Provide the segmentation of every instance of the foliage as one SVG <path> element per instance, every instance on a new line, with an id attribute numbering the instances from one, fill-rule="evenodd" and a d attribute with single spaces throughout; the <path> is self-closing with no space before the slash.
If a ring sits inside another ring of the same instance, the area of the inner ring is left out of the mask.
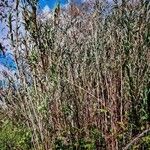
<path id="1" fill-rule="evenodd" d="M 12 121 L 8 120 L 4 120 L 1 122 L 0 133 L 0 148 L 1 150 L 5 150 L 10 149 L 15 150 L 19 149 L 18 150 L 22 149 L 20 150 L 26 150 L 31 149 L 31 132 L 25 128 L 21 126 L 17 125 L 17 126 L 14 125 Z"/>
<path id="2" fill-rule="evenodd" d="M 149 143 L 150 99 L 150 46 L 149 35 L 150 15 L 149 17 L 150 5 L 149 1 L 139 1 L 135 3 L 132 1 L 115 1 L 109 9 L 106 1 L 97 0 L 89 2 L 87 1 L 81 6 L 72 5 L 67 8 L 58 9 L 54 10 L 57 15 L 51 15 L 42 14 L 38 8 L 35 1 L 23 1 L 22 7 L 18 7 L 22 10 L 22 22 L 16 17 L 20 12 L 16 8 L 16 15 L 12 14 L 9 20 L 9 38 L 14 45 L 14 51 L 18 63 L 21 83 L 21 88 L 16 91 L 9 89 L 2 95 L 6 102 L 7 108 L 2 110 L 3 114 L 8 118 L 12 118 L 14 123 L 18 125 L 17 129 L 21 128 L 21 132 L 15 132 L 17 140 L 13 131 L 7 138 L 17 145 L 18 141 L 22 141 L 25 148 L 30 143 L 36 150 L 45 150 L 56 149 L 60 150 L 71 149 L 87 149 L 92 150 L 96 149 L 113 150 L 130 148 L 133 149 L 150 149 Z M 28 86 L 25 73 L 26 71 L 30 72 L 32 83 Z M 19 126 L 20 122 L 24 124 L 25 128 L 32 132 L 32 142 L 30 133 Z M 24 28 L 26 33 L 20 34 L 20 27 Z M 16 21 L 14 30 L 12 30 L 13 21 Z M 15 129 L 10 122 L 9 127 Z M 3 137 L 7 136 L 3 131 Z M 26 143 L 26 139 L 31 141 Z M 5 125 L 2 130 L 5 130 Z"/>

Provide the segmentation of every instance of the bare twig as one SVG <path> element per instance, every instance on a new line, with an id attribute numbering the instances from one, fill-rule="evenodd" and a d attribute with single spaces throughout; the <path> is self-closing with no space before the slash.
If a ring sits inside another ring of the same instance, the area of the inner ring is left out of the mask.
<path id="1" fill-rule="evenodd" d="M 150 129 L 146 129 L 148 130 L 145 130 L 140 134 L 136 137 L 122 149 L 124 150 L 128 150 L 130 147 L 131 146 L 136 142 L 140 140 L 140 138 L 144 136 L 146 133 L 150 132 Z"/>

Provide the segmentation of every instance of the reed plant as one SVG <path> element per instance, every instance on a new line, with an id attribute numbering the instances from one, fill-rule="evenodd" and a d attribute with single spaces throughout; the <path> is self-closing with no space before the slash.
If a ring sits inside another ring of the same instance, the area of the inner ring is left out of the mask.
<path id="1" fill-rule="evenodd" d="M 105 150 L 150 149 L 150 128 L 149 124 L 150 118 L 150 14 L 150 5 L 149 1 L 116 1 L 108 8 L 108 2 L 97 0 L 93 2 L 86 3 L 82 6 L 76 9 L 70 10 L 69 8 L 61 9 L 59 14 L 54 16 L 54 18 L 48 18 L 44 19 L 38 12 L 37 1 L 25 0 L 22 7 L 23 17 L 22 21 L 24 29 L 23 34 L 20 34 L 18 19 L 16 19 L 16 31 L 9 30 L 15 33 L 10 36 L 13 44 L 20 74 L 20 81 L 21 87 L 14 92 L 10 89 L 5 91 L 5 100 L 8 108 L 1 109 L 2 115 L 1 120 L 7 119 L 12 121 L 14 126 L 23 125 L 27 129 L 31 137 L 31 149 L 42 150 L 48 150 L 52 149 L 61 150 Z M 15 9 L 16 14 L 15 17 L 19 16 L 19 9 Z M 54 19 L 57 19 L 57 24 L 54 24 Z M 74 13 L 77 9 L 80 13 Z M 30 77 L 30 82 L 27 81 Z"/>

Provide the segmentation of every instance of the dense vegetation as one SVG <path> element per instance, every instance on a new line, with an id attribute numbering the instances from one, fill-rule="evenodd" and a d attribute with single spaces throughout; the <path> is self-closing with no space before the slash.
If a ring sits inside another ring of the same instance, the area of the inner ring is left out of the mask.
<path id="1" fill-rule="evenodd" d="M 52 15 L 48 17 L 49 14 L 40 14 L 37 0 L 24 0 L 21 4 L 19 1 L 13 2 L 16 4 L 14 9 L 9 9 L 11 13 L 4 17 L 8 26 L 9 32 L 9 38 L 14 52 L 20 75 L 20 87 L 16 91 L 9 89 L 2 91 L 1 98 L 5 100 L 6 106 L 0 109 L 0 149 L 5 150 L 9 149 L 22 150 L 27 150 L 31 149 L 40 150 L 48 150 L 52 149 L 61 150 L 105 150 L 150 149 L 150 49 L 150 2 L 142 0 L 136 2 L 128 0 L 116 1 L 110 6 L 107 2 L 98 0 L 87 2 L 77 8 L 74 4 L 65 8 L 60 8 L 59 3 Z M 11 28 L 14 24 L 14 29 Z"/>

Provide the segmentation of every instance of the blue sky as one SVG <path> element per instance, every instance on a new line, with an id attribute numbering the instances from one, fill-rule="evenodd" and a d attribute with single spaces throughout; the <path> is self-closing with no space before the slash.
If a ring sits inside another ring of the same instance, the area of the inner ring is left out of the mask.
<path id="1" fill-rule="evenodd" d="M 46 6 L 50 6 L 49 7 L 51 10 L 55 5 L 55 3 L 56 5 L 58 1 L 59 2 L 63 5 L 67 4 L 68 2 L 68 0 L 40 0 L 39 3 L 40 8 L 42 9 Z"/>
<path id="2" fill-rule="evenodd" d="M 58 2 L 62 3 L 61 4 L 61 5 L 65 5 L 65 4 L 69 3 L 70 0 L 39 0 L 39 5 L 42 10 L 45 6 L 49 6 L 50 9 L 53 9 Z M 75 3 L 78 4 L 82 3 L 84 1 L 82 0 L 74 0 Z"/>

